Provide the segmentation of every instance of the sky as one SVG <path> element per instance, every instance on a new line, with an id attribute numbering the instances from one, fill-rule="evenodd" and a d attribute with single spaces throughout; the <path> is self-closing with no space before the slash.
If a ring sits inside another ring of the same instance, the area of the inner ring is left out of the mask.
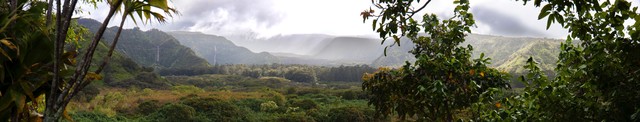
<path id="1" fill-rule="evenodd" d="M 172 0 L 171 6 L 175 7 L 180 13 L 172 18 L 166 23 L 153 22 L 145 25 L 141 23 L 135 24 L 131 21 L 125 22 L 125 28 L 139 27 L 144 30 L 155 28 L 166 31 L 191 31 L 224 36 L 245 35 L 265 38 L 278 35 L 301 34 L 323 34 L 339 36 L 362 36 L 375 38 L 377 34 L 372 29 L 370 20 L 363 22 L 360 12 L 371 7 L 371 0 Z M 504 36 L 562 38 L 566 37 L 567 31 L 556 24 L 551 26 L 550 30 L 546 30 L 546 20 L 538 20 L 537 16 L 540 10 L 531 4 L 524 6 L 522 1 L 508 0 L 471 0 L 471 10 L 477 23 L 477 28 L 472 29 L 472 33 Z M 433 13 L 444 18 L 452 16 L 455 5 L 450 0 L 434 0 L 421 13 Z M 108 11 L 107 6 L 103 3 L 98 5 L 98 10 L 86 4 L 80 6 L 84 12 L 75 17 L 91 18 L 103 21 Z M 109 26 L 114 26 L 120 21 L 120 17 L 115 17 Z M 633 4 L 637 6 L 638 2 Z"/>

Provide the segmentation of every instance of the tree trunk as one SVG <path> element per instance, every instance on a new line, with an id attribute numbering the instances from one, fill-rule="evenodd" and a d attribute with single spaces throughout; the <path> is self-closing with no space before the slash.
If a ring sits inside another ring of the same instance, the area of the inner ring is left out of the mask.
<path id="1" fill-rule="evenodd" d="M 51 88 L 51 91 L 48 95 L 46 101 L 45 118 L 45 122 L 54 122 L 58 120 L 62 114 L 70 100 L 75 94 L 83 88 L 84 83 L 80 83 L 86 74 L 86 70 L 90 64 L 93 53 L 109 22 L 109 21 L 122 1 L 123 0 L 118 0 L 115 5 L 112 5 L 110 10 L 102 25 L 99 30 L 95 35 L 89 48 L 88 48 L 82 63 L 76 67 L 76 71 L 70 81 L 66 82 L 65 86 L 61 89 L 62 91 L 60 92 L 58 84 L 60 77 L 58 74 L 59 70 L 60 59 L 66 38 L 69 27 L 71 21 L 71 17 L 75 9 L 78 0 L 65 0 L 63 9 L 63 13 L 58 12 L 57 23 L 57 39 L 55 45 L 54 58 L 54 76 Z M 58 5 L 60 5 L 59 0 L 58 1 Z"/>
<path id="2" fill-rule="evenodd" d="M 59 68 L 60 63 L 61 51 L 64 46 L 64 41 L 66 40 L 67 32 L 68 28 L 64 28 L 65 23 L 71 22 L 66 20 L 71 18 L 66 18 L 65 14 L 71 14 L 72 10 L 69 9 L 75 9 L 69 7 L 70 2 L 73 3 L 77 3 L 77 1 L 73 2 L 69 0 L 64 1 L 64 8 L 59 7 L 63 4 L 59 1 L 61 0 L 57 0 L 57 9 L 56 28 L 57 36 L 54 45 L 54 57 L 53 64 L 54 62 L 53 69 L 53 79 L 51 84 L 50 93 L 47 95 L 45 111 L 45 115 L 44 122 L 52 122 L 57 121 L 60 116 L 55 114 L 58 108 L 56 104 L 56 94 L 58 94 L 58 83 L 60 79 L 59 72 L 60 66 Z"/>
<path id="3" fill-rule="evenodd" d="M 102 63 L 95 72 L 97 74 L 99 74 L 107 64 L 108 63 L 119 40 L 119 36 L 120 36 L 122 29 L 123 31 L 123 26 L 127 16 L 124 13 L 128 13 L 125 11 L 123 14 L 121 22 L 118 30 L 116 34 L 114 39 L 113 40 L 108 53 L 106 57 L 105 55 L 103 62 Z"/>
<path id="4" fill-rule="evenodd" d="M 46 15 L 46 26 L 50 26 L 52 18 L 52 12 L 53 4 L 53 0 L 48 0 L 48 3 Z"/>

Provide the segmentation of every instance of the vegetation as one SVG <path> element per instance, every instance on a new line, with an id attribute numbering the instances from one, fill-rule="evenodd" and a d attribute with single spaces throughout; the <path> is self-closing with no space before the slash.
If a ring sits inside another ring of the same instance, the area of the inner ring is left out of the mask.
<path id="1" fill-rule="evenodd" d="M 356 96 L 367 96 L 358 87 L 359 83 L 336 83 L 324 85 L 316 85 L 309 83 L 300 83 L 284 82 L 264 85 L 270 79 L 225 75 L 204 75 L 185 77 L 181 75 L 167 78 L 180 83 L 170 89 L 142 89 L 131 87 L 126 89 L 116 88 L 102 89 L 100 93 L 90 101 L 75 101 L 71 103 L 69 110 L 71 117 L 76 121 L 90 120 L 94 121 L 173 121 L 178 120 L 183 121 L 187 120 L 192 121 L 328 121 L 343 121 L 352 120 L 357 122 L 382 121 L 375 118 L 373 109 L 366 104 L 365 97 L 352 97 Z M 218 79 L 208 83 L 217 84 L 224 81 L 226 85 L 218 87 L 198 87 L 183 81 L 192 81 L 196 79 L 206 80 L 211 79 Z M 256 84 L 251 87 L 246 84 Z"/>
<path id="2" fill-rule="evenodd" d="M 380 34 L 382 47 L 372 39 L 352 37 L 335 37 L 327 35 L 303 35 L 279 36 L 265 40 L 314 38 L 313 49 L 303 49 L 306 56 L 283 53 L 254 53 L 222 37 L 188 32 L 176 32 L 166 33 L 156 29 L 145 31 L 122 28 L 127 18 L 147 24 L 152 18 L 161 23 L 178 12 L 165 0 L 81 0 L 94 5 L 105 1 L 109 7 L 107 17 L 101 22 L 94 20 L 73 18 L 78 0 L 0 0 L 0 121 L 103 121 L 107 122 L 122 121 L 316 121 L 324 122 L 345 121 L 351 122 L 400 121 L 640 121 L 640 49 L 640 13 L 626 0 L 590 0 L 582 1 L 548 0 L 523 0 L 524 4 L 542 8 L 537 18 L 547 20 L 547 28 L 556 23 L 569 31 L 566 40 L 530 38 L 513 38 L 471 34 L 471 28 L 475 26 L 474 16 L 470 11 L 470 0 L 454 0 L 454 15 L 446 19 L 428 13 L 415 20 L 417 14 L 430 4 L 431 0 L 372 0 L 375 10 L 371 8 L 360 13 L 364 20 L 373 19 L 373 30 Z M 106 28 L 115 13 L 121 13 L 120 27 Z M 375 59 L 373 66 L 352 64 L 368 64 Z M 376 67 L 388 64 L 395 67 Z M 323 64 L 318 66 L 302 64 Z M 384 49 L 384 52 L 371 52 Z"/>
<path id="3" fill-rule="evenodd" d="M 345 66 L 343 65 L 336 67 L 313 66 L 307 65 L 284 65 L 280 64 L 258 65 L 244 65 L 217 65 L 210 67 L 186 68 L 176 68 L 160 69 L 159 74 L 165 76 L 191 76 L 207 74 L 221 74 L 238 75 L 256 78 L 265 77 L 279 77 L 298 82 L 305 82 L 328 81 L 333 82 L 337 81 L 350 82 L 357 82 L 361 81 L 362 75 L 365 73 L 371 73 L 375 71 L 375 68 L 365 65 Z"/>
<path id="4" fill-rule="evenodd" d="M 482 54 L 479 59 L 470 60 L 473 47 L 469 45 L 465 47 L 457 46 L 463 42 L 466 34 L 470 32 L 470 27 L 474 25 L 473 14 L 468 13 L 469 5 L 468 1 L 455 1 L 458 5 L 455 10 L 455 16 L 446 20 L 440 20 L 433 14 L 423 16 L 422 22 L 417 22 L 412 17 L 416 11 L 404 8 L 412 5 L 410 0 L 407 5 L 404 1 L 380 1 L 376 2 L 377 7 L 383 10 L 378 18 L 374 19 L 374 27 L 380 34 L 381 38 L 393 37 L 394 44 L 400 44 L 400 36 L 407 36 L 416 45 L 411 52 L 417 60 L 413 64 L 408 62 L 399 69 L 393 69 L 382 68 L 374 74 L 364 75 L 363 89 L 372 95 L 369 100 L 370 104 L 376 106 L 376 113 L 385 116 L 397 113 L 401 119 L 416 116 L 418 121 L 452 121 L 460 118 L 456 116 L 458 112 L 468 108 L 474 103 L 484 99 L 491 100 L 485 93 L 509 87 L 507 83 L 507 75 L 496 70 L 487 67 L 488 61 Z M 374 15 L 374 10 L 369 10 L 362 13 L 363 17 L 367 18 Z M 417 35 L 422 28 L 427 36 Z"/>
<path id="5" fill-rule="evenodd" d="M 179 68 L 208 67 L 209 63 L 204 59 L 199 57 L 189 48 L 182 45 L 174 38 L 170 35 L 159 30 L 155 29 L 147 31 L 142 31 L 137 28 L 120 30 L 119 26 L 106 29 L 105 32 L 105 43 L 113 43 L 118 31 L 123 31 L 118 40 L 120 40 L 115 48 L 128 57 L 129 57 L 138 64 L 146 67 L 163 68 Z M 95 20 L 89 19 L 79 19 L 78 23 L 88 28 L 90 31 L 95 32 L 101 23 Z"/>
<path id="6" fill-rule="evenodd" d="M 375 106 L 378 114 L 385 115 L 396 114 L 403 118 L 407 117 L 418 120 L 451 121 L 455 119 L 481 121 L 638 121 L 639 108 L 636 103 L 640 100 L 638 96 L 638 72 L 640 68 L 638 53 L 640 34 L 637 30 L 640 26 L 640 18 L 636 7 L 631 8 L 631 3 L 625 0 L 601 1 L 574 1 L 540 0 L 532 1 L 524 0 L 525 4 L 532 2 L 537 7 L 543 6 L 538 19 L 547 18 L 547 28 L 556 21 L 570 32 L 565 42 L 560 45 L 555 78 L 550 79 L 536 62 L 551 63 L 554 58 L 528 58 L 523 67 L 529 72 L 519 78 L 526 86 L 521 92 L 512 92 L 504 87 L 488 86 L 476 87 L 487 89 L 465 95 L 474 95 L 479 97 L 459 97 L 458 89 L 475 88 L 474 82 L 483 80 L 461 75 L 466 73 L 446 71 L 464 69 L 464 65 L 448 65 L 453 63 L 470 61 L 468 56 L 459 59 L 456 55 L 467 55 L 472 48 L 456 47 L 463 39 L 463 35 L 470 32 L 469 27 L 474 23 L 473 16 L 465 11 L 469 8 L 467 0 L 456 0 L 455 17 L 441 21 L 434 15 L 424 15 L 423 22 L 417 22 L 411 17 L 432 1 L 411 1 L 381 0 L 373 1 L 374 5 L 383 10 L 376 16 L 373 10 L 366 10 L 361 14 L 365 20 L 369 17 L 375 16 L 373 28 L 379 32 L 381 38 L 393 37 L 396 44 L 400 43 L 400 36 L 406 36 L 417 45 L 411 52 L 416 56 L 415 64 L 408 63 L 399 69 L 380 69 L 377 73 L 364 76 L 363 89 L 374 96 L 369 99 L 369 103 Z M 487 73 L 496 70 L 485 68 L 489 71 L 469 70 L 468 74 L 480 74 L 482 79 Z M 503 84 L 500 73 L 495 73 L 492 83 Z M 470 87 L 466 86 L 447 87 L 461 82 L 474 84 Z M 548 45 L 544 43 L 536 45 L 527 45 L 528 49 Z M 482 53 L 480 59 L 472 60 L 484 67 Z M 411 8 L 411 3 L 421 3 L 422 8 Z M 427 36 L 417 36 L 417 32 L 424 29 Z M 553 51 L 541 50 L 542 55 L 550 55 Z M 520 56 L 510 62 L 523 62 Z M 457 105 L 454 107 L 447 107 L 447 103 Z M 625 24 L 625 21 L 632 21 L 632 24 Z M 581 40 L 577 44 L 572 40 Z M 420 53 L 424 50 L 430 50 L 425 53 Z M 445 66 L 444 70 L 435 73 Z M 450 114 L 454 110 L 458 114 Z M 434 63 L 439 65 L 426 65 Z M 542 68 L 548 68 L 544 64 Z M 442 58 L 447 60 L 437 60 Z"/>

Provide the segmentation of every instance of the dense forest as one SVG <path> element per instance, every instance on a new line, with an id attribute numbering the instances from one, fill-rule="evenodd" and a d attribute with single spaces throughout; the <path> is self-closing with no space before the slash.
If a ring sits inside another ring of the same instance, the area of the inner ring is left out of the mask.
<path id="1" fill-rule="evenodd" d="M 446 1 L 453 5 L 451 14 L 430 13 L 431 0 L 374 0 L 360 14 L 363 23 L 370 24 L 377 37 L 318 34 L 294 34 L 265 37 L 238 35 L 220 35 L 204 32 L 184 31 L 180 29 L 140 29 L 137 25 L 172 24 L 170 19 L 180 19 L 181 12 L 194 13 L 188 9 L 176 8 L 176 3 L 192 1 L 146 0 L 0 0 L 0 121 L 43 121 L 47 122 L 66 121 L 97 121 L 102 122 L 125 121 L 163 122 L 188 121 L 260 122 L 265 121 L 304 122 L 449 121 L 640 121 L 640 17 L 636 1 L 614 0 L 560 1 L 556 0 L 510 1 L 539 9 L 537 18 L 546 22 L 546 28 L 557 25 L 569 31 L 565 38 L 515 37 L 475 34 L 481 14 L 474 14 L 470 0 Z M 78 17 L 85 13 L 85 6 L 101 9 L 103 20 Z M 125 28 L 125 24 L 135 24 L 135 28 Z M 270 17 L 258 16 L 249 18 L 265 19 Z"/>

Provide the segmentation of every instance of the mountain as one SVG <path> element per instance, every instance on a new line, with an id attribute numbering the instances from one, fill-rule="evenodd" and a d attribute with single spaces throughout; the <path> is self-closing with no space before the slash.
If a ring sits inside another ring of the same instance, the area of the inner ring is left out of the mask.
<path id="1" fill-rule="evenodd" d="M 317 47 L 321 47 L 326 44 L 326 42 L 335 37 L 334 36 L 319 34 L 294 34 L 290 35 L 279 35 L 268 38 L 259 38 L 239 36 L 228 36 L 228 38 L 236 44 L 240 46 L 246 47 L 254 52 L 259 52 L 282 53 L 289 53 L 299 55 L 310 55 L 313 50 Z"/>
<path id="2" fill-rule="evenodd" d="M 407 38 L 401 38 L 400 42 L 400 46 L 396 45 L 391 46 L 387 48 L 386 53 L 386 57 L 384 54 L 384 49 L 382 50 L 383 54 L 382 55 L 377 57 L 374 61 L 372 61 L 371 65 L 376 66 L 387 66 L 398 67 L 403 65 L 405 61 L 409 61 L 411 62 L 416 60 L 417 59 L 413 55 L 408 52 L 413 49 L 414 45 L 412 41 Z M 391 45 L 389 44 L 384 44 L 387 45 Z"/>
<path id="3" fill-rule="evenodd" d="M 237 46 L 232 42 L 224 37 L 212 35 L 209 35 L 197 32 L 192 32 L 177 31 L 173 32 L 167 32 L 177 39 L 182 44 L 194 50 L 198 56 L 205 58 L 210 64 L 263 64 L 280 63 L 280 59 L 277 57 L 265 52 L 255 53 L 244 47 Z"/>
<path id="4" fill-rule="evenodd" d="M 328 41 L 326 45 L 320 46 L 316 49 L 312 50 L 312 57 L 329 60 L 338 61 L 346 63 L 352 63 L 367 64 L 376 59 L 380 54 L 381 56 L 385 47 L 380 44 L 379 40 L 367 38 L 351 37 L 335 37 Z"/>
<path id="5" fill-rule="evenodd" d="M 208 67 L 209 65 L 206 60 L 199 57 L 189 48 L 182 45 L 173 37 L 159 30 L 155 29 L 147 31 L 142 31 L 137 28 L 132 29 L 123 29 L 118 43 L 116 49 L 129 57 L 142 66 L 154 66 L 165 68 L 174 68 L 181 67 L 179 68 L 200 67 Z M 95 20 L 89 19 L 79 19 L 78 23 L 88 28 L 92 32 L 96 32 L 101 23 Z M 104 32 L 103 41 L 110 44 L 113 39 L 118 28 L 116 27 L 110 27 Z"/>
<path id="6" fill-rule="evenodd" d="M 552 71 L 555 66 L 555 62 L 558 60 L 559 48 L 561 40 L 555 39 L 519 37 L 508 37 L 472 34 L 471 34 L 466 37 L 466 41 L 460 45 L 463 46 L 470 45 L 473 47 L 472 58 L 479 58 L 480 54 L 484 53 L 486 57 L 491 58 L 492 64 L 488 65 L 503 71 L 513 73 L 522 73 L 526 70 L 522 68 L 529 57 L 533 57 L 540 64 L 539 67 L 544 71 Z M 375 66 L 400 66 L 404 64 L 404 61 L 414 61 L 415 59 L 413 55 L 407 52 L 413 49 L 412 43 L 407 39 L 402 39 L 400 47 L 396 46 L 388 48 L 387 52 L 387 56 L 380 56 L 371 64 Z"/>

